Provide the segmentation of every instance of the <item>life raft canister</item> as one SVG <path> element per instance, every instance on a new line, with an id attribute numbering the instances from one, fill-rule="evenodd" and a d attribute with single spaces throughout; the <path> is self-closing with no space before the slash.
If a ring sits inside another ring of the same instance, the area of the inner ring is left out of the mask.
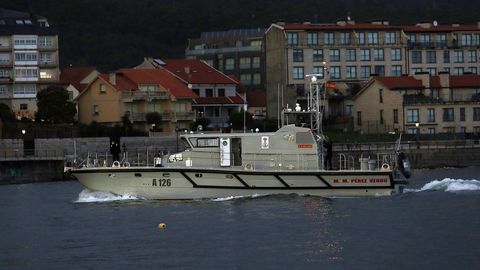
<path id="1" fill-rule="evenodd" d="M 406 154 L 402 152 L 400 152 L 399 154 L 398 152 L 397 158 L 398 166 L 401 172 L 404 176 L 406 178 L 410 178 L 412 174 L 410 161 L 409 160 Z"/>

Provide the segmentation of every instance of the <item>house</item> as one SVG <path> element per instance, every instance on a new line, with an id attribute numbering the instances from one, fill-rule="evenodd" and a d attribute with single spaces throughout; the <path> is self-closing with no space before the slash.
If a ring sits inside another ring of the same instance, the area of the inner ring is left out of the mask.
<path id="1" fill-rule="evenodd" d="M 122 125 L 122 117 L 127 117 L 135 128 L 147 131 L 152 129 L 151 123 L 147 123 L 146 115 L 155 111 L 161 115 L 161 127 L 156 127 L 155 130 L 160 130 L 165 134 L 174 134 L 176 129 L 188 129 L 195 116 L 192 110 L 192 99 L 196 97 L 195 93 L 190 90 L 187 85 L 167 71 L 162 69 L 121 69 L 113 73 L 98 75 L 76 98 L 79 109 L 79 123 L 89 124 L 94 121 L 109 126 Z"/>
<path id="2" fill-rule="evenodd" d="M 64 86 L 69 93 L 70 101 L 73 101 L 85 88 L 90 83 L 99 75 L 99 71 L 94 67 L 68 67 L 61 70 L 60 77 L 60 84 Z"/>
<path id="3" fill-rule="evenodd" d="M 448 133 L 480 133 L 480 75 L 467 75 L 453 76 L 446 73 L 441 73 L 437 76 L 432 76 L 427 72 L 411 76 L 391 77 L 372 77 L 368 83 L 353 97 L 354 105 L 353 113 L 355 130 L 365 133 L 384 133 L 393 131 L 414 134 L 420 133 L 425 134 Z"/>
<path id="4" fill-rule="evenodd" d="M 229 114 L 234 111 L 240 112 L 243 108 L 247 109 L 247 104 L 244 98 L 238 93 L 243 89 L 242 86 L 236 79 L 226 75 L 201 60 L 190 59 L 184 60 L 168 59 L 170 60 L 148 59 L 148 57 L 143 63 L 136 67 L 137 69 L 148 68 L 163 69 L 176 77 L 183 82 L 197 95 L 192 102 L 192 108 L 195 112 L 197 119 L 202 118 L 209 119 L 209 128 L 222 128 L 229 127 Z"/>

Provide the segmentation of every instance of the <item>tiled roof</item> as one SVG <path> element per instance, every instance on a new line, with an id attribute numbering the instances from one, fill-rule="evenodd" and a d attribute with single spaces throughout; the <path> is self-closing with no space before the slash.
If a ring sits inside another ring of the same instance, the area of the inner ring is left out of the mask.
<path id="1" fill-rule="evenodd" d="M 333 30 L 331 31 L 338 30 L 370 30 L 395 29 L 399 30 L 403 27 L 400 26 L 388 25 L 383 24 L 363 23 L 356 23 L 352 24 L 348 23 L 344 25 L 334 24 L 315 24 L 293 23 L 287 23 L 283 25 L 278 25 L 287 30 Z"/>
<path id="2" fill-rule="evenodd" d="M 221 104 L 226 105 L 230 104 L 233 105 L 235 104 L 240 105 L 245 103 L 244 99 L 238 95 L 234 96 L 232 96 L 226 97 L 227 96 L 221 97 L 198 97 L 193 100 L 193 104 L 200 105 L 210 105 Z"/>
<path id="3" fill-rule="evenodd" d="M 469 87 L 476 88 L 480 88 L 480 76 L 478 75 L 463 75 L 461 76 L 450 76 L 449 81 L 451 89 L 452 88 L 462 88 Z"/>
<path id="4" fill-rule="evenodd" d="M 195 59 L 183 60 L 172 59 L 163 61 L 167 64 L 162 66 L 186 82 L 193 84 L 238 84 L 236 81 L 219 71 L 200 60 Z"/>
<path id="5" fill-rule="evenodd" d="M 375 80 L 377 80 L 390 89 L 420 89 L 424 88 L 424 87 L 421 80 L 416 79 L 412 76 L 402 76 L 400 77 L 374 77 Z"/>
<path id="6" fill-rule="evenodd" d="M 86 84 L 82 84 L 81 81 L 94 71 L 97 69 L 94 67 L 68 67 L 64 69 L 63 69 L 60 74 L 60 82 L 63 84 L 70 84 L 74 86 L 77 90 L 81 91 L 88 85 Z"/>
<path id="7" fill-rule="evenodd" d="M 440 76 L 430 76 L 430 88 L 461 88 L 480 88 L 480 75 L 460 75 L 456 76 L 448 75 L 448 85 L 441 85 Z M 402 76 L 400 77 L 374 77 L 375 80 L 377 80 L 390 89 L 422 89 L 426 87 L 422 85 L 422 80 L 414 78 L 414 76 Z"/>
<path id="8" fill-rule="evenodd" d="M 177 78 L 167 71 L 160 69 L 122 69 L 118 71 L 119 77 L 123 76 L 132 82 L 137 85 L 146 84 L 158 84 L 169 90 L 172 95 L 178 98 L 192 98 L 197 96 L 193 91 L 188 88 L 186 84 L 182 82 Z"/>
<path id="9" fill-rule="evenodd" d="M 480 27 L 476 24 L 465 24 L 463 25 L 454 26 L 452 25 L 442 25 L 426 27 L 423 27 L 419 25 L 414 25 L 402 26 L 403 30 L 406 32 L 441 32 L 462 31 L 476 31 L 480 30 Z"/>
<path id="10" fill-rule="evenodd" d="M 137 89 L 137 84 L 122 74 L 120 74 L 116 73 L 115 82 L 114 86 L 112 83 L 113 88 L 114 87 L 118 90 L 133 90 Z M 99 77 L 100 77 L 104 80 L 110 83 L 110 74 L 100 74 Z"/>

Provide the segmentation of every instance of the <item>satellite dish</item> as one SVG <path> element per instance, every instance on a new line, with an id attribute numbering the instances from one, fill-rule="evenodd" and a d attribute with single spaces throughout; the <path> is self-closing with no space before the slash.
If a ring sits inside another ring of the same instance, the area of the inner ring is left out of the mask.
<path id="1" fill-rule="evenodd" d="M 436 26 L 434 27 L 438 26 L 438 23 L 435 19 L 433 22 L 433 26 Z"/>

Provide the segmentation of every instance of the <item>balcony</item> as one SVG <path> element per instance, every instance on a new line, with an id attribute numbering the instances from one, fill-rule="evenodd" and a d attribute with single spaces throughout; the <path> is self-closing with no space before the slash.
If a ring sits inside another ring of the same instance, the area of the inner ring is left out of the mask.
<path id="1" fill-rule="evenodd" d="M 41 61 L 43 60 L 38 61 L 38 63 L 39 67 L 44 68 L 48 68 L 57 67 L 58 65 L 59 64 L 54 61 Z"/>
<path id="2" fill-rule="evenodd" d="M 188 121 L 193 120 L 195 116 L 195 112 L 191 111 L 192 112 L 175 112 L 175 117 L 177 121 Z"/>
<path id="3" fill-rule="evenodd" d="M 11 60 L 7 59 L 0 59 L 0 67 L 11 67 L 13 64 Z"/>
<path id="4" fill-rule="evenodd" d="M 142 101 L 149 101 L 157 99 L 163 99 L 161 100 L 169 99 L 170 97 L 170 93 L 166 91 L 147 91 L 131 90 L 127 90 L 122 92 L 122 98 L 125 102 Z"/>
<path id="5" fill-rule="evenodd" d="M 131 113 L 130 116 L 130 121 L 135 122 L 145 122 L 146 120 L 146 115 L 149 113 Z M 163 112 L 162 114 L 161 112 L 162 120 L 163 121 L 171 121 L 173 113 L 171 112 Z"/>

